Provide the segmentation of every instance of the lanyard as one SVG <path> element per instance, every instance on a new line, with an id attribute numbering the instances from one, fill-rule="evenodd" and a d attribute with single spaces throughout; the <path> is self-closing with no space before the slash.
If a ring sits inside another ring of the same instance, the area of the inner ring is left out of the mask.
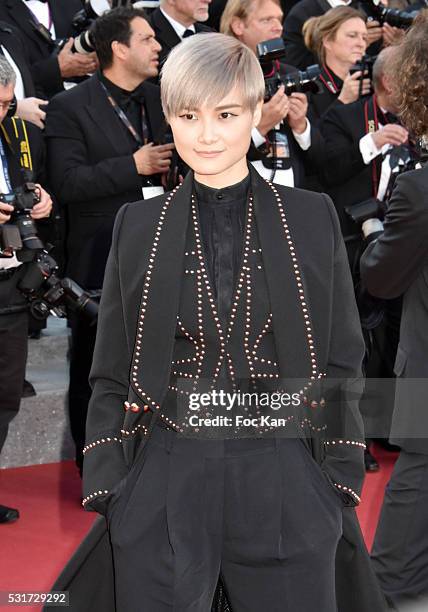
<path id="1" fill-rule="evenodd" d="M 140 147 L 147 143 L 147 139 L 144 138 L 142 139 L 135 129 L 126 115 L 108 91 L 105 85 L 100 80 L 100 83 L 107 97 L 107 98 L 116 114 L 131 134 L 134 139 Z M 145 116 L 143 103 L 141 106 L 142 120 L 142 128 L 144 133 Z"/>
<path id="2" fill-rule="evenodd" d="M 5 181 L 8 191 L 9 194 L 13 191 L 9 173 L 8 164 L 7 158 L 2 139 L 0 137 L 0 155 Z"/>
<path id="3" fill-rule="evenodd" d="M 373 133 L 379 129 L 378 108 L 375 94 L 370 99 L 365 101 L 364 108 L 364 112 L 365 128 L 366 134 Z M 376 198 L 378 193 L 380 178 L 378 174 L 376 158 L 372 159 L 372 185 L 373 197 Z M 386 125 L 389 121 L 381 109 L 379 109 L 383 118 L 383 124 Z M 369 118 L 369 105 L 371 101 L 372 112 Z"/>
<path id="4" fill-rule="evenodd" d="M 321 73 L 319 78 L 325 85 L 330 92 L 334 94 L 338 94 L 339 92 L 339 88 L 334 79 L 332 75 L 329 71 L 326 65 L 323 65 L 323 69 L 326 74 L 328 77 L 328 79 Z"/>

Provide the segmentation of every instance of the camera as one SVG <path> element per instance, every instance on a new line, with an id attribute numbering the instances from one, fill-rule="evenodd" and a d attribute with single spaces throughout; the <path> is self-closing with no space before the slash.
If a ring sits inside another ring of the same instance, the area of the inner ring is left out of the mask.
<path id="1" fill-rule="evenodd" d="M 368 17 L 379 22 L 381 25 L 385 23 L 397 28 L 406 29 L 410 27 L 419 11 L 420 10 L 407 11 L 385 7 L 374 0 L 361 0 L 361 4 Z"/>
<path id="2" fill-rule="evenodd" d="M 268 101 L 276 92 L 282 84 L 285 88 L 285 94 L 289 95 L 295 92 L 301 92 L 305 93 L 310 92 L 316 94 L 322 92 L 318 80 L 321 72 L 318 65 L 312 65 L 303 71 L 298 71 L 285 75 L 280 73 L 280 66 L 279 59 L 284 58 L 286 53 L 283 39 L 279 38 L 261 42 L 257 46 L 257 53 L 259 61 L 263 71 L 265 82 L 265 101 Z"/>
<path id="3" fill-rule="evenodd" d="M 11 257 L 16 253 L 17 259 L 21 262 L 26 264 L 26 270 L 18 285 L 18 289 L 25 295 L 29 303 L 31 313 L 38 319 L 45 319 L 51 311 L 58 316 L 66 316 L 66 307 L 83 314 L 95 321 L 98 310 L 98 303 L 76 283 L 68 278 L 61 278 L 57 276 L 58 266 L 54 259 L 49 255 L 49 250 L 38 237 L 35 223 L 31 216 L 31 211 L 34 205 L 40 201 L 40 193 L 38 187 L 33 183 L 27 182 L 22 187 L 18 187 L 11 194 L 0 194 L 0 201 L 14 206 L 10 222 L 0 226 L 0 256 Z"/>
<path id="4" fill-rule="evenodd" d="M 20 238 L 24 247 L 29 250 L 36 250 L 44 247 L 38 236 L 35 223 L 31 216 L 31 212 L 34 205 L 40 201 L 40 195 L 39 190 L 34 183 L 27 182 L 21 187 L 16 188 L 11 194 L 0 194 L 0 201 L 14 207 L 11 217 L 12 222 L 18 230 Z M 0 240 L 0 252 L 8 252 L 13 250 L 13 244 L 8 244 L 6 240 L 10 236 L 9 240 L 17 240 L 8 232 L 2 232 L 2 237 Z"/>
<path id="5" fill-rule="evenodd" d="M 364 55 L 362 59 L 357 62 L 351 67 L 349 71 L 351 75 L 356 73 L 360 71 L 362 73 L 358 80 L 368 79 L 372 80 L 373 72 L 373 67 L 376 60 L 378 56 Z"/>
<path id="6" fill-rule="evenodd" d="M 41 320 L 46 319 L 50 312 L 60 317 L 66 317 L 66 308 L 85 316 L 93 323 L 97 320 L 98 304 L 89 293 L 85 292 L 79 285 L 69 278 L 61 278 L 57 276 L 58 267 L 57 263 L 49 254 L 48 250 L 44 249 L 38 252 L 33 260 L 27 264 L 25 273 L 18 284 L 18 288 L 26 297 L 29 303 L 30 311 L 34 318 Z"/>

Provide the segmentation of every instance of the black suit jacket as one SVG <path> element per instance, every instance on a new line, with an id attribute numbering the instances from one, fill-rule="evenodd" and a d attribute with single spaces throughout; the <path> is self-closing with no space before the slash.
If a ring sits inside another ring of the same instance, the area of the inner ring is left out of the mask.
<path id="1" fill-rule="evenodd" d="M 27 53 L 33 78 L 36 85 L 48 99 L 56 93 L 63 90 L 63 83 L 59 68 L 58 61 L 52 45 L 44 40 L 40 34 L 36 32 L 33 26 L 34 20 L 32 12 L 27 8 L 22 0 L 3 0 L 0 6 L 0 19 L 14 26 L 19 32 Z M 72 19 L 76 12 L 82 8 L 82 0 L 50 0 L 49 4 L 55 29 L 57 39 L 69 37 L 73 34 L 71 25 Z"/>
<path id="2" fill-rule="evenodd" d="M 36 95 L 36 90 L 29 64 L 27 52 L 19 36 L 19 32 L 9 24 L 5 22 L 0 22 L 0 45 L 4 46 L 11 56 L 20 71 L 24 87 L 25 97 L 30 97 Z M 42 93 L 40 90 L 38 93 Z"/>
<path id="3" fill-rule="evenodd" d="M 49 181 L 60 206 L 65 208 L 68 227 L 67 252 L 67 273 L 78 282 L 88 288 L 96 289 L 101 287 L 116 213 L 125 202 L 141 199 L 143 179 L 138 173 L 132 156 L 138 146 L 111 106 L 97 76 L 94 76 L 70 90 L 57 95 L 50 103 L 47 114 L 46 129 Z M 147 120 L 153 141 L 159 139 L 164 123 L 158 86 L 145 82 L 143 88 Z"/>
<path id="4" fill-rule="evenodd" d="M 160 67 L 166 59 L 172 49 L 181 42 L 181 40 L 169 22 L 164 16 L 159 8 L 157 8 L 149 15 L 149 22 L 155 33 L 156 40 L 161 44 L 162 48 L 159 55 Z M 198 22 L 194 22 L 196 33 L 207 32 L 213 32 L 212 28 L 209 27 Z"/>
<path id="5" fill-rule="evenodd" d="M 325 148 L 324 163 L 320 172 L 320 179 L 324 188 L 334 201 L 339 217 L 344 236 L 359 235 L 360 229 L 345 212 L 345 207 L 371 198 L 374 194 L 373 173 L 373 164 L 375 165 L 377 176 L 380 177 L 382 159 L 380 154 L 374 161 L 367 165 L 364 162 L 359 147 L 359 141 L 368 132 L 364 116 L 366 100 L 362 99 L 350 104 L 335 104 L 328 110 L 320 124 L 320 128 L 325 140 Z"/>
<path id="6" fill-rule="evenodd" d="M 159 241 L 148 299 L 144 328 L 150 333 L 149 341 L 143 331 L 141 336 L 145 354 L 141 363 L 135 362 L 139 384 L 150 391 L 153 401 L 159 401 L 169 375 L 168 368 L 174 334 L 193 174 L 189 173 L 168 210 L 159 238 L 155 233 L 167 195 L 124 207 L 117 217 L 102 300 L 92 375 L 94 390 L 89 413 L 87 442 L 92 442 L 102 432 L 103 443 L 95 444 L 85 457 L 84 480 L 86 492 L 93 486 L 97 494 L 116 486 L 116 496 L 129 471 L 133 458 L 124 451 L 116 436 L 120 429 L 144 432 L 137 426 L 152 412 L 125 412 L 122 407 L 127 398 L 140 403 L 144 401 L 137 389 L 129 389 L 129 378 L 135 341 L 140 343 L 140 332 L 136 327 L 139 316 L 140 298 L 147 299 L 142 291 L 154 237 Z M 363 352 L 363 345 L 345 253 L 336 216 L 330 202 L 323 196 L 295 189 L 278 187 L 303 276 L 321 367 L 326 367 L 330 376 L 353 376 L 359 371 Z M 299 310 L 295 281 L 288 250 L 284 245 L 282 225 L 270 186 L 252 170 L 252 186 L 255 210 L 271 296 L 282 373 L 306 375 L 310 368 L 310 356 L 305 352 L 306 334 Z M 88 612 L 95 606 L 107 612 L 114 611 L 112 556 L 104 519 L 100 518 L 55 584 L 56 589 L 70 588 L 72 611 Z M 339 612 L 384 612 L 385 605 L 372 569 L 353 507 L 343 509 L 343 537 L 339 542 L 336 559 L 336 587 Z M 350 463 L 345 460 L 350 446 L 337 445 L 336 468 L 349 473 Z M 330 446 L 331 455 L 325 467 L 334 465 L 334 446 Z M 216 605 L 215 610 L 226 611 L 226 607 Z M 144 441 L 148 436 L 136 435 Z"/>
<path id="7" fill-rule="evenodd" d="M 284 21 L 283 35 L 286 51 L 286 58 L 287 62 L 301 69 L 305 69 L 309 65 L 318 63 L 317 59 L 305 46 L 302 34 L 303 23 L 311 17 L 321 15 L 331 8 L 327 0 L 301 0 L 292 7 Z"/>
<path id="8" fill-rule="evenodd" d="M 409 452 L 428 454 L 428 419 L 427 415 L 428 377 L 428 165 L 421 169 L 408 172 L 398 177 L 386 214 L 383 233 L 369 244 L 361 260 L 361 276 L 369 292 L 374 296 L 389 299 L 403 295 L 403 306 L 400 333 L 400 339 L 395 366 L 397 378 L 396 397 L 391 436 L 394 442 Z"/>

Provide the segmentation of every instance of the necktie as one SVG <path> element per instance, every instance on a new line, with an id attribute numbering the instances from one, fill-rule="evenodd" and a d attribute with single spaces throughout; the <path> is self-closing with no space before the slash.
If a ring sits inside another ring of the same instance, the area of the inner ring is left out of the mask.
<path id="1" fill-rule="evenodd" d="M 183 39 L 191 36 L 195 34 L 194 30 L 186 29 L 182 37 Z"/>

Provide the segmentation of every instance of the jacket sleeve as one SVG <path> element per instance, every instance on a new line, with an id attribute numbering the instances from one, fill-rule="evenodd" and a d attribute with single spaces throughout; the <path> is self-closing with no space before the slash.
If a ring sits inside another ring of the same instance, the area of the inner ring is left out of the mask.
<path id="1" fill-rule="evenodd" d="M 127 474 L 127 468 L 122 447 L 121 430 L 124 420 L 124 404 L 128 395 L 130 363 L 132 355 L 127 340 L 123 310 L 118 257 L 118 246 L 123 219 L 126 213 L 126 205 L 118 213 L 113 232 L 113 240 L 107 264 L 99 312 L 96 342 L 90 378 L 90 383 L 93 390 L 89 405 L 86 430 L 86 445 L 84 451 L 83 482 L 84 499 L 83 504 L 86 509 L 94 509 L 103 512 L 105 503 L 110 492 Z"/>
<path id="2" fill-rule="evenodd" d="M 301 8 L 297 3 L 287 16 L 284 23 L 283 37 L 286 53 L 287 63 L 296 67 L 300 70 L 304 70 L 310 65 L 316 63 L 313 55 L 305 45 L 302 34 L 302 28 L 304 21 L 303 16 L 300 16 Z"/>
<path id="3" fill-rule="evenodd" d="M 112 196 L 132 189 L 141 183 L 132 154 L 105 159 L 97 163 L 91 164 L 88 148 L 87 136 L 84 132 L 76 110 L 65 104 L 64 100 L 61 95 L 50 102 L 47 113 L 46 128 L 48 166 L 50 173 L 49 180 L 55 194 L 61 204 L 72 204 L 78 202 L 87 202 L 93 199 Z"/>
<path id="4" fill-rule="evenodd" d="M 325 407 L 321 409 L 323 423 L 327 426 L 325 431 L 322 468 L 341 495 L 347 505 L 358 505 L 365 473 L 363 456 L 364 448 L 364 429 L 359 407 L 359 401 L 363 390 L 362 365 L 365 349 L 349 265 L 336 211 L 331 199 L 327 198 L 335 244 L 334 263 L 334 273 L 332 291 L 331 332 L 328 355 L 326 377 L 324 384 Z"/>
<path id="5" fill-rule="evenodd" d="M 352 178 L 366 167 L 363 160 L 359 147 L 359 142 L 356 143 L 346 122 L 347 118 L 347 112 L 346 105 L 336 105 L 330 108 L 323 117 L 319 126 L 325 140 L 325 145 L 323 162 L 320 166 L 320 177 L 324 185 L 327 187 L 339 185 L 344 183 Z"/>
<path id="6" fill-rule="evenodd" d="M 404 294 L 428 263 L 428 207 L 427 182 L 422 180 L 428 176 L 424 170 L 417 170 L 398 177 L 386 214 L 384 224 L 384 232 L 375 240 L 369 244 L 362 256 L 360 265 L 362 280 L 369 293 L 377 297 L 387 299 L 392 299 Z"/>

